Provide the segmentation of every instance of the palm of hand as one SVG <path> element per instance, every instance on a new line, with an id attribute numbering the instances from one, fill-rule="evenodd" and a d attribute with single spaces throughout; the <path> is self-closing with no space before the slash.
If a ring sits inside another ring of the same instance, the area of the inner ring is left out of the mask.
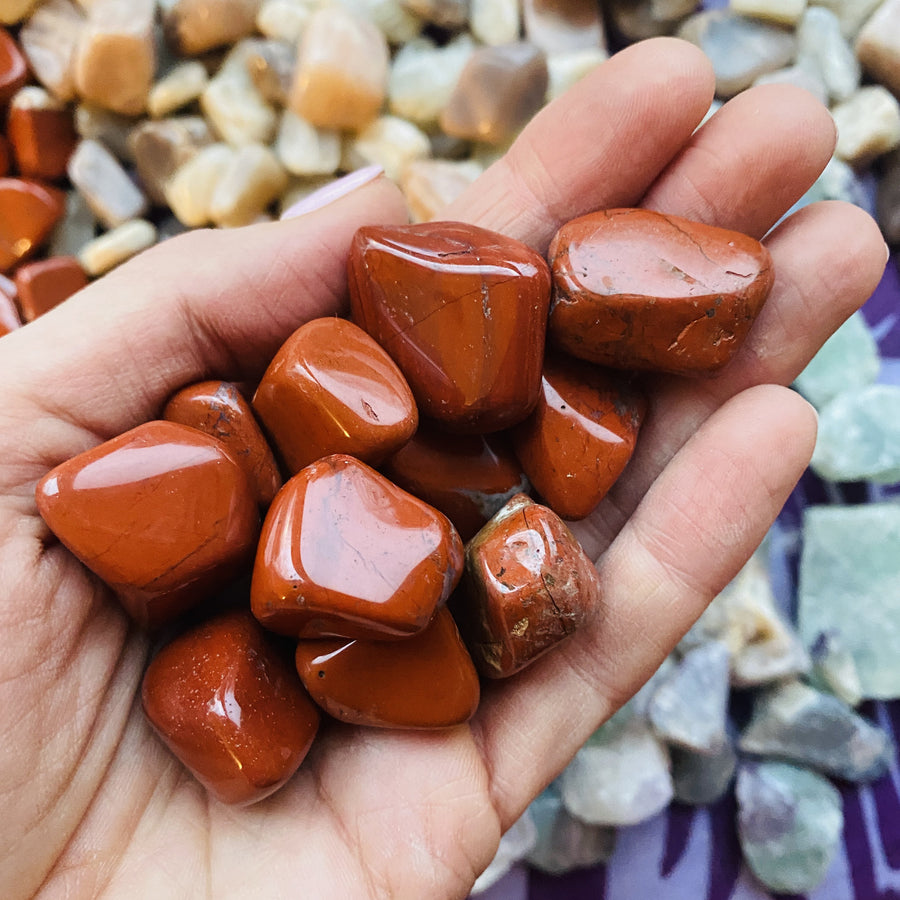
<path id="1" fill-rule="evenodd" d="M 150 733 L 135 699 L 149 647 L 105 590 L 49 535 L 34 509 L 33 486 L 51 465 L 154 416 L 172 390 L 203 377 L 254 378 L 290 332 L 308 318 L 337 311 L 344 295 L 343 263 L 351 235 L 362 224 L 405 220 L 398 194 L 383 179 L 301 219 L 226 233 L 188 235 L 125 265 L 53 314 L 3 340 L 2 379 L 7 392 L 0 419 L 0 620 L 5 646 L 0 663 L 0 787 L 5 817 L 0 832 L 0 884 L 3 896 L 161 896 L 460 897 L 491 858 L 500 834 L 604 718 L 637 689 L 760 540 L 810 455 L 815 421 L 805 402 L 777 385 L 788 384 L 830 333 L 873 289 L 884 262 L 883 242 L 868 216 L 843 204 L 816 204 L 793 217 L 767 239 L 778 272 L 775 290 L 739 357 L 718 377 L 700 381 L 658 379 L 636 457 L 609 497 L 577 531 L 590 555 L 597 557 L 606 600 L 594 624 L 506 685 L 490 685 L 472 725 L 441 733 L 408 733 L 329 727 L 286 789 L 255 807 L 234 810 L 210 800 Z M 639 204 L 762 236 L 814 179 L 830 155 L 834 137 L 828 116 L 809 96 L 788 88 L 758 89 L 741 95 L 692 137 L 712 95 L 710 72 L 699 52 L 677 42 L 660 39 L 623 52 L 538 117 L 509 153 L 446 213 L 522 239 L 543 252 L 561 222 L 593 209 Z"/>

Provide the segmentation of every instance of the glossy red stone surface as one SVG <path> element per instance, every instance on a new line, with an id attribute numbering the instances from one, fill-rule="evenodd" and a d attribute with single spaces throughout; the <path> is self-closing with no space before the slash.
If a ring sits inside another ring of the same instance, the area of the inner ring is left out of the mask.
<path id="1" fill-rule="evenodd" d="M 396 642 L 370 641 L 300 641 L 296 653 L 297 670 L 310 695 L 330 716 L 352 724 L 409 729 L 450 727 L 467 721 L 476 711 L 480 695 L 478 676 L 449 611 L 441 607 L 428 627 L 415 636 Z"/>
<path id="2" fill-rule="evenodd" d="M 22 179 L 0 178 L 0 271 L 6 272 L 16 264 L 27 258 L 41 246 L 64 213 L 65 196 L 61 191 L 35 182 Z"/>
<path id="3" fill-rule="evenodd" d="M 337 318 L 323 318 L 309 322 L 296 331 L 279 350 L 260 383 L 253 400 L 254 407 L 289 472 L 294 475 L 307 465 L 332 453 L 346 453 L 375 466 L 404 444 L 416 430 L 418 415 L 411 391 L 398 367 L 373 339 L 353 323 Z"/>
<path id="4" fill-rule="evenodd" d="M 500 508 L 514 495 L 528 490 L 528 480 L 504 435 L 455 435 L 451 438 L 424 421 L 412 439 L 381 466 L 382 473 L 398 486 L 420 498 L 446 515 L 456 528 L 464 542 L 473 537 Z"/>
<path id="5" fill-rule="evenodd" d="M 77 137 L 73 123 L 71 109 L 30 108 L 13 106 L 9 113 L 7 129 L 19 171 L 24 176 L 54 180 L 61 178 L 66 174 L 66 166 L 77 142 Z"/>
<path id="6" fill-rule="evenodd" d="M 554 290 L 548 330 L 557 346 L 577 357 L 616 368 L 665 371 L 684 374 L 713 371 L 727 364 L 745 338 L 773 285 L 774 275 L 770 254 L 756 239 L 737 233 L 646 210 L 618 209 L 589 214 L 565 224 L 550 243 Z"/>
<path id="7" fill-rule="evenodd" d="M 254 568 L 251 595 L 252 610 L 262 624 L 273 631 L 302 638 L 337 637 L 389 640 L 412 635 L 422 630 L 456 584 L 462 571 L 463 547 L 458 535 L 444 515 L 397 487 L 362 462 L 345 455 L 331 455 L 307 467 L 287 482 L 274 500 L 265 521 Z"/>
<path id="8" fill-rule="evenodd" d="M 478 433 L 500 430 L 524 419 L 537 401 L 549 303 L 549 271 L 541 256 L 522 243 L 475 226 L 451 222 L 432 222 L 406 226 L 369 226 L 359 229 L 352 244 L 349 262 L 349 285 L 353 318 L 387 350 L 409 381 L 421 414 L 429 416 L 451 431 Z"/>
<path id="9" fill-rule="evenodd" d="M 176 423 L 155 421 L 144 424 L 58 465 L 37 484 L 36 497 L 39 512 L 60 541 L 81 561 L 116 591 L 123 605 L 139 624 L 152 627 L 171 620 L 188 608 L 204 600 L 236 576 L 251 561 L 259 528 L 257 505 L 244 472 L 218 440 Z"/>
<path id="10" fill-rule="evenodd" d="M 28 70 L 26 61 L 15 40 L 5 28 L 0 28 L 0 106 L 5 105 L 20 88 L 24 86 L 28 78 Z"/>
<path id="11" fill-rule="evenodd" d="M 514 449 L 530 481 L 545 503 L 564 519 L 585 518 L 603 498 L 623 471 L 634 450 L 646 406 L 643 396 L 625 382 L 621 375 L 564 357 L 549 357 L 545 360 L 540 400 L 530 417 L 514 429 L 512 436 Z"/>
<path id="12" fill-rule="evenodd" d="M 187 386 L 172 396 L 163 411 L 161 418 L 197 429 L 221 441 L 235 459 L 244 469 L 260 505 L 268 506 L 281 486 L 282 480 L 272 452 L 256 421 L 251 407 L 234 384 L 222 381 L 206 381 Z"/>
<path id="13" fill-rule="evenodd" d="M 1 133 L 0 135 L 0 177 L 4 177 L 9 173 L 11 162 L 11 149 L 7 140 Z"/>
<path id="14" fill-rule="evenodd" d="M 24 319 L 29 322 L 52 309 L 86 286 L 88 279 L 78 260 L 72 257 L 52 257 L 47 259 L 25 264 L 16 271 L 14 280 L 17 288 L 20 309 Z"/>
<path id="15" fill-rule="evenodd" d="M 463 580 L 450 605 L 478 670 L 487 677 L 500 678 L 516 673 L 574 632 L 597 610 L 602 599 L 597 571 L 565 524 L 548 508 L 536 504 L 523 494 L 512 499 L 466 547 L 466 568 Z"/>
<path id="16" fill-rule="evenodd" d="M 231 612 L 189 630 L 164 647 L 152 661 L 143 679 L 142 700 L 146 715 L 161 739 L 213 796 L 227 804 L 250 804 L 266 797 L 283 785 L 297 770 L 313 742 L 319 723 L 319 712 L 307 696 L 293 668 L 249 613 Z"/>

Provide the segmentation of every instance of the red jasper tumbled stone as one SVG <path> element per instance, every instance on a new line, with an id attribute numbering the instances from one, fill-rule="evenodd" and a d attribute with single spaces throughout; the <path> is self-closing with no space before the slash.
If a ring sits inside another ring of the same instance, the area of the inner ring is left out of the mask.
<path id="1" fill-rule="evenodd" d="M 516 673 L 571 634 L 598 608 L 602 596 L 596 569 L 561 519 L 547 507 L 536 504 L 525 495 L 517 495 L 467 544 L 465 576 L 450 604 L 478 670 L 487 677 L 502 678 Z"/>
<path id="2" fill-rule="evenodd" d="M 63 216 L 65 208 L 65 196 L 62 191 L 31 180 L 8 178 L 0 178 L 0 271 L 5 272 L 34 253 L 48 237 L 53 228 Z"/>
<path id="3" fill-rule="evenodd" d="M 28 78 L 28 67 L 24 56 L 15 40 L 6 28 L 0 28 L 0 106 L 5 105 L 20 88 L 24 86 Z"/>
<path id="4" fill-rule="evenodd" d="M 569 358 L 548 356 L 544 365 L 541 394 L 537 407 L 527 420 L 513 430 L 513 446 L 526 474 L 541 497 L 559 516 L 568 519 L 583 519 L 597 506 L 623 471 L 634 450 L 646 406 L 643 396 L 625 382 L 621 375 Z"/>
<path id="5" fill-rule="evenodd" d="M 313 742 L 319 723 L 319 712 L 304 691 L 295 671 L 248 612 L 230 612 L 185 632 L 162 649 L 147 668 L 142 687 L 143 708 L 150 722 L 167 747 L 218 800 L 230 804 L 251 804 L 273 793 L 297 770 Z"/>
<path id="6" fill-rule="evenodd" d="M 15 280 L 20 308 L 24 319 L 30 322 L 54 308 L 87 285 L 88 280 L 84 270 L 75 257 L 59 256 L 28 263 L 18 268 L 15 274 Z"/>
<path id="7" fill-rule="evenodd" d="M 424 421 L 411 440 L 385 462 L 381 470 L 390 480 L 445 514 L 457 529 L 463 541 L 469 541 L 514 494 L 528 491 L 528 482 L 517 459 L 504 435 L 455 435 L 451 438 Z"/>
<path id="8" fill-rule="evenodd" d="M 253 405 L 291 475 L 326 455 L 345 452 L 374 466 L 404 444 L 417 429 L 418 415 L 411 391 L 399 369 L 384 350 L 356 324 L 337 318 L 321 318 L 307 323 L 296 331 L 279 350 L 263 377 L 253 399 Z"/>
<path id="9" fill-rule="evenodd" d="M 7 129 L 19 171 L 23 176 L 55 180 L 65 176 L 67 164 L 78 140 L 71 110 L 66 108 L 48 108 L 14 104 L 9 112 Z"/>
<path id="10" fill-rule="evenodd" d="M 205 381 L 185 387 L 171 397 L 163 411 L 163 419 L 195 428 L 221 441 L 246 473 L 260 505 L 268 506 L 283 483 L 274 456 L 256 421 L 251 407 L 234 384 L 222 381 Z"/>
<path id="11" fill-rule="evenodd" d="M 139 624 L 152 627 L 169 621 L 206 598 L 233 579 L 252 558 L 259 529 L 258 507 L 244 472 L 219 441 L 193 429 L 174 423 L 154 420 L 72 458 L 50 471 L 37 485 L 36 498 L 39 512 L 60 541 L 81 561 L 116 591 L 125 608 Z"/>
<path id="12" fill-rule="evenodd" d="M 253 573 L 251 597 L 252 612 L 267 629 L 301 638 L 340 637 L 388 640 L 410 636 L 422 630 L 459 580 L 464 552 L 458 534 L 444 515 L 399 488 L 359 460 L 345 455 L 331 455 L 309 466 L 288 481 L 276 497 L 265 520 Z"/>
<path id="13" fill-rule="evenodd" d="M 475 434 L 500 430 L 524 419 L 537 401 L 549 303 L 549 273 L 543 258 L 531 248 L 510 238 L 466 223 L 431 222 L 406 226 L 366 226 L 358 230 L 352 244 L 349 261 L 349 284 L 353 319 L 386 349 L 407 378 L 421 412 L 450 430 Z"/>
<path id="14" fill-rule="evenodd" d="M 562 227 L 552 241 L 549 253 L 553 275 L 553 298 L 548 329 L 556 345 L 576 357 L 616 368 L 660 371 L 685 374 L 714 371 L 725 365 L 741 345 L 772 287 L 774 275 L 770 254 L 761 243 L 746 235 L 643 209 L 612 209 L 577 218 Z"/>
<path id="15" fill-rule="evenodd" d="M 315 701 L 332 717 L 353 724 L 395 728 L 421 729 L 450 727 L 467 721 L 476 711 L 480 695 L 478 676 L 449 611 L 441 607 L 427 627 L 417 635 L 397 642 L 369 641 L 300 641 L 296 653 L 296 665 L 303 683 Z"/>

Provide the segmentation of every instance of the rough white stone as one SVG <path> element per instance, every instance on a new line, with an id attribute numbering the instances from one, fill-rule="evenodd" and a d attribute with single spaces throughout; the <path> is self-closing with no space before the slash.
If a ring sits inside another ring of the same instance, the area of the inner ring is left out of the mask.
<path id="1" fill-rule="evenodd" d="M 218 143 L 201 149 L 197 154 L 174 173 L 166 187 L 166 198 L 173 213 L 180 222 L 189 227 L 201 227 L 211 222 L 210 208 L 213 195 L 219 181 L 234 156 L 235 150 L 226 144 Z"/>
<path id="2" fill-rule="evenodd" d="M 67 168 L 69 178 L 82 195 L 97 218 L 111 229 L 143 214 L 147 211 L 147 200 L 115 158 L 104 146 L 94 140 L 86 139 L 81 141 L 70 158 Z"/>
<path id="3" fill-rule="evenodd" d="M 470 26 L 472 33 L 481 43 L 491 46 L 497 46 L 516 41 L 519 37 L 521 26 L 520 6 L 517 0 L 470 0 Z"/>
<path id="4" fill-rule="evenodd" d="M 350 170 L 373 164 L 381 165 L 387 177 L 399 182 L 407 165 L 416 160 L 424 159 L 430 156 L 431 148 L 427 135 L 410 122 L 395 116 L 382 116 L 365 128 L 347 144 L 342 159 L 342 168 Z"/>
<path id="5" fill-rule="evenodd" d="M 289 110 L 285 110 L 281 118 L 278 133 L 274 147 L 277 156 L 288 172 L 300 176 L 333 174 L 337 169 L 340 162 L 342 149 L 340 132 L 332 130 L 319 129 Z"/>
<path id="6" fill-rule="evenodd" d="M 804 14 L 797 28 L 798 51 L 797 58 L 799 64 L 808 66 L 818 72 L 831 100 L 835 102 L 842 102 L 850 98 L 859 87 L 861 75 L 860 67 L 853 50 L 841 32 L 840 23 L 834 13 L 821 7 L 810 7 Z"/>
<path id="7" fill-rule="evenodd" d="M 546 101 L 550 102 L 560 96 L 599 65 L 607 59 L 607 52 L 600 48 L 586 49 L 553 53 L 547 54 L 547 62 L 549 81 Z"/>
<path id="8" fill-rule="evenodd" d="M 236 227 L 249 224 L 257 219 L 273 201 L 278 198 L 287 185 L 287 174 L 273 152 L 264 145 L 250 145 L 239 148 L 229 160 L 216 184 L 210 200 L 209 215 L 215 224 L 225 227 Z"/>
<path id="9" fill-rule="evenodd" d="M 885 88 L 879 85 L 861 87 L 851 98 L 835 107 L 832 112 L 838 131 L 836 155 L 851 164 L 861 166 L 900 145 L 900 105 L 895 97 Z"/>

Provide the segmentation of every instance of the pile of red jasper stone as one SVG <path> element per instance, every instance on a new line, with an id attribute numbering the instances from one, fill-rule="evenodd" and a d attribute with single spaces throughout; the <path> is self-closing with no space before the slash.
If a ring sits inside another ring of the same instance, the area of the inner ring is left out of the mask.
<path id="1" fill-rule="evenodd" d="M 445 728 L 466 722 L 478 708 L 480 675 L 498 679 L 518 672 L 593 616 L 602 601 L 596 570 L 562 520 L 587 517 L 623 471 L 633 451 L 646 405 L 631 372 L 702 373 L 717 370 L 733 356 L 766 298 L 774 278 L 768 252 L 753 238 L 652 212 L 628 209 L 595 213 L 565 224 L 550 245 L 550 264 L 525 244 L 471 225 L 450 222 L 359 229 L 348 260 L 352 322 L 335 317 L 307 322 L 282 345 L 248 403 L 231 383 L 205 382 L 186 387 L 170 399 L 159 420 L 147 423 L 55 467 L 37 486 L 39 511 L 63 544 L 112 588 L 138 624 L 158 630 L 222 591 L 253 564 L 249 609 L 232 609 L 189 627 L 160 650 L 144 675 L 143 708 L 160 737 L 215 797 L 227 803 L 251 803 L 273 792 L 295 772 L 313 742 L 322 712 L 349 724 L 398 728 Z M 292 639 L 294 666 L 276 634 Z M 545 505 L 529 499 L 529 483 Z"/>

